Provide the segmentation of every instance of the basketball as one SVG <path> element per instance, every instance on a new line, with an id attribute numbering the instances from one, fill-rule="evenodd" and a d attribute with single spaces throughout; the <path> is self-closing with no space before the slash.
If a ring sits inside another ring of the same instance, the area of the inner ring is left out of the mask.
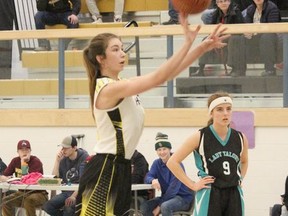
<path id="1" fill-rule="evenodd" d="M 176 10 L 180 12 L 186 13 L 187 14 L 197 14 L 202 12 L 210 6 L 211 2 L 211 0 L 172 0 L 172 3 L 175 9 Z"/>

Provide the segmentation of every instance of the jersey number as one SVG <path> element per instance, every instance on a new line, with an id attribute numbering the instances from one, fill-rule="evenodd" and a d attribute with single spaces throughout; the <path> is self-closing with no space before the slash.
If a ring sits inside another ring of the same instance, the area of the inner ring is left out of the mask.
<path id="1" fill-rule="evenodd" d="M 231 171 L 230 173 L 230 165 L 228 161 L 224 161 L 223 164 L 223 169 L 224 169 L 223 173 L 226 175 L 230 175 Z"/>

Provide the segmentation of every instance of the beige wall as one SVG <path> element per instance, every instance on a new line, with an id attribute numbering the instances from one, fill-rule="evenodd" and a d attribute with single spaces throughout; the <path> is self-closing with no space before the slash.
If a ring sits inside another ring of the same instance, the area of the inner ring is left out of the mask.
<path id="1" fill-rule="evenodd" d="M 263 216 L 268 215 L 269 207 L 275 203 L 280 201 L 280 194 L 284 192 L 284 183 L 288 170 L 288 159 L 287 154 L 288 150 L 287 135 L 288 129 L 285 127 L 256 127 L 256 148 L 249 150 L 249 169 L 243 185 L 246 203 L 246 216 Z M 56 153 L 58 149 L 57 145 L 66 135 L 82 133 L 85 134 L 85 138 L 83 147 L 92 153 L 95 142 L 95 127 L 79 127 L 4 127 L 0 127 L 1 137 L 0 147 L 2 150 L 0 155 L 5 162 L 9 163 L 12 157 L 16 156 L 16 145 L 19 139 L 26 139 L 30 140 L 32 147 L 32 153 L 40 158 L 44 165 L 45 173 L 50 174 L 51 173 Z M 155 127 L 151 126 L 144 129 L 140 142 L 137 149 L 145 155 L 150 165 L 156 157 L 154 149 L 154 140 L 155 134 L 159 131 L 169 134 L 174 150 L 192 133 L 198 129 L 198 127 Z M 185 162 L 185 166 L 188 174 L 195 179 L 196 175 L 196 170 L 194 164 L 193 157 L 189 157 Z"/>

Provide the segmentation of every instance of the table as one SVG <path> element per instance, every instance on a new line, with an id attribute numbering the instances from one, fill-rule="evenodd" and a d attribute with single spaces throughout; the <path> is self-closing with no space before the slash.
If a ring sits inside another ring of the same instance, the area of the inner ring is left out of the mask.
<path id="1" fill-rule="evenodd" d="M 134 197 L 135 211 L 135 215 L 138 215 L 139 211 L 137 199 L 138 194 L 137 193 L 138 190 L 146 190 L 153 189 L 151 184 L 132 184 L 131 189 L 133 192 L 134 190 Z"/>
<path id="2" fill-rule="evenodd" d="M 0 216 L 2 215 L 2 196 L 3 190 L 52 190 L 50 191 L 56 190 L 69 191 L 73 191 L 78 190 L 78 184 L 64 185 L 35 185 L 17 184 L 11 184 L 4 182 L 5 183 L 0 183 Z"/>
<path id="3" fill-rule="evenodd" d="M 2 205 L 1 207 L 2 199 L 2 194 L 3 190 L 49 190 L 53 191 L 53 190 L 69 191 L 73 191 L 78 190 L 78 184 L 64 185 L 37 185 L 39 184 L 34 185 L 18 184 L 0 183 L 0 216 L 2 215 Z M 137 195 L 137 191 L 139 190 L 143 190 L 152 189 L 152 185 L 150 184 L 134 184 L 131 186 L 131 190 L 134 191 L 135 203 L 135 213 L 137 214 L 139 210 L 138 211 Z"/>

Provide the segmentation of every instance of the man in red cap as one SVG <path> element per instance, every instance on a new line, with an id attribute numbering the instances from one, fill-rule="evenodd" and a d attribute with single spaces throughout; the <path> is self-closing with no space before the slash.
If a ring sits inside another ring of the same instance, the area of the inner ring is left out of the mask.
<path id="1" fill-rule="evenodd" d="M 10 163 L 3 173 L 0 177 L 0 181 L 6 181 L 10 178 L 15 174 L 15 177 L 20 177 L 20 178 L 24 175 L 34 172 L 38 172 L 43 174 L 43 167 L 42 163 L 38 157 L 31 155 L 31 146 L 29 140 L 20 140 L 17 146 L 17 150 L 18 156 L 12 159 Z M 21 207 L 25 208 L 27 216 L 32 216 L 36 215 L 36 208 L 43 205 L 48 199 L 48 193 L 45 191 L 34 191 L 31 193 L 27 193 L 27 190 L 25 191 L 20 190 L 4 197 L 2 204 L 2 215 L 7 216 L 15 215 L 15 207 Z"/>

